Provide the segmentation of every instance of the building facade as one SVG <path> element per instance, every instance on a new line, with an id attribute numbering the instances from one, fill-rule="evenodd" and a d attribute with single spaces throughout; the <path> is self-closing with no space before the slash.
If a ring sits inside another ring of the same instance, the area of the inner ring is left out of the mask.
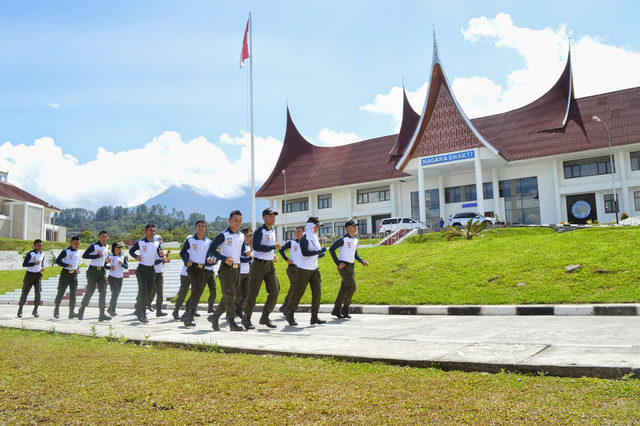
<path id="1" fill-rule="evenodd" d="M 0 238 L 9 238 L 29 240 L 40 239 L 44 241 L 66 241 L 66 227 L 55 225 L 55 213 L 62 211 L 54 206 L 27 192 L 7 182 L 8 172 L 0 172 Z"/>
<path id="2" fill-rule="evenodd" d="M 336 147 L 317 147 L 305 140 L 297 130 L 287 109 L 287 125 L 282 152 L 270 176 L 256 193 L 256 197 L 268 200 L 279 212 L 280 238 L 291 238 L 293 227 L 304 223 L 309 216 L 318 216 L 325 224 L 320 233 L 343 234 L 345 220 L 358 218 L 360 234 L 377 232 L 381 219 L 391 217 L 413 217 L 436 227 L 441 217 L 447 222 L 451 213 L 474 211 L 510 224 L 586 223 L 590 221 L 611 222 L 616 220 L 616 213 L 640 216 L 640 87 L 576 99 L 574 95 L 571 56 L 569 51 L 565 68 L 552 88 L 531 104 L 508 112 L 474 119 L 468 118 L 457 101 L 446 76 L 435 41 L 429 87 L 421 115 L 415 112 L 404 95 L 403 120 L 398 134 Z"/>

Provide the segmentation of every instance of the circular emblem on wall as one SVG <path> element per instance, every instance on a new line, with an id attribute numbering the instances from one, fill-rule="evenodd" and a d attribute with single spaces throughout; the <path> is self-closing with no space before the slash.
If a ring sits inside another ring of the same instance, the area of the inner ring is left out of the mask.
<path id="1" fill-rule="evenodd" d="M 591 207 L 589 203 L 585 201 L 581 200 L 573 204 L 572 208 L 571 209 L 573 216 L 579 219 L 581 219 L 585 218 L 589 216 L 591 211 Z"/>

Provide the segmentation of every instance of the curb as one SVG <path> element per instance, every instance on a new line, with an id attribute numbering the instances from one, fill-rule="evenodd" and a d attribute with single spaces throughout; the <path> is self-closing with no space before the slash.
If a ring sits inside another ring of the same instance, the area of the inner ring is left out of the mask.
<path id="1" fill-rule="evenodd" d="M 640 304 L 594 304 L 590 305 L 351 305 L 348 311 L 352 314 L 402 315 L 444 315 L 467 316 L 636 316 L 640 315 Z M 320 306 L 319 313 L 332 313 L 333 305 L 324 304 Z M 134 309 L 134 303 L 130 302 L 118 303 L 118 308 L 127 309 Z M 311 312 L 311 305 L 299 305 L 298 312 L 307 313 Z M 162 305 L 165 310 L 174 309 L 175 305 L 169 301 Z M 253 312 L 262 312 L 264 304 L 256 304 Z M 54 306 L 53 301 L 43 301 L 40 306 Z M 98 307 L 98 301 L 91 301 L 87 307 Z M 207 310 L 207 304 L 199 303 L 199 310 Z M 16 301 L 8 301 L 6 305 L 17 305 Z M 68 300 L 63 300 L 61 306 L 68 306 Z M 28 300 L 26 306 L 33 305 L 33 300 Z"/>

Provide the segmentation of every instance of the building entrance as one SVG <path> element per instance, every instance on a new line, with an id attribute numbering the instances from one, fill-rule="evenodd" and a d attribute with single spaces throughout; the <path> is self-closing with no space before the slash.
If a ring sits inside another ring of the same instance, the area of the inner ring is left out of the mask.
<path id="1" fill-rule="evenodd" d="M 588 220 L 597 220 L 596 198 L 594 193 L 586 193 L 588 194 L 568 195 L 566 197 L 568 221 L 573 224 L 586 224 Z"/>

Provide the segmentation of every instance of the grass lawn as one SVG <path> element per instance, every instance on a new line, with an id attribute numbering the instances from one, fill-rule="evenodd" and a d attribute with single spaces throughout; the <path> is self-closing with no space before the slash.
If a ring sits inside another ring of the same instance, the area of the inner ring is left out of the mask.
<path id="1" fill-rule="evenodd" d="M 0 295 L 22 287 L 25 274 L 25 269 L 20 270 L 10 271 L 0 271 Z M 62 268 L 57 266 L 55 267 L 46 267 L 42 279 L 45 280 L 59 275 Z M 30 295 L 30 300 L 33 298 L 34 290 L 31 290 Z"/>
<path id="2" fill-rule="evenodd" d="M 419 424 L 546 424 L 569 425 L 633 424 L 640 421 L 640 380 L 579 379 L 533 376 L 506 373 L 494 374 L 451 372 L 374 364 L 359 364 L 323 359 L 214 353 L 214 346 L 202 346 L 200 351 L 161 347 L 147 348 L 105 339 L 0 328 L 0 411 L 2 420 L 8 424 L 267 424 L 271 425 L 312 424 L 412 425 Z"/>
<path id="3" fill-rule="evenodd" d="M 483 304 L 636 303 L 640 300 L 640 267 L 635 254 L 640 244 L 640 227 L 608 227 L 582 229 L 559 234 L 548 228 L 510 228 L 494 230 L 484 236 L 468 240 L 459 239 L 448 242 L 438 233 L 427 234 L 424 243 L 416 244 L 403 243 L 397 246 L 364 248 L 359 250 L 360 255 L 371 263 L 367 269 L 356 263 L 357 290 L 353 298 L 353 304 L 459 304 L 463 305 Z M 341 282 L 336 267 L 328 254 L 318 262 L 322 277 L 322 303 L 333 303 Z M 281 261 L 276 264 L 281 287 L 279 301 L 283 301 L 289 285 L 285 272 L 286 264 Z M 566 272 L 565 265 L 582 264 L 582 269 L 570 274 Z M 310 303 L 311 295 L 309 290 L 302 299 L 302 303 Z M 266 292 L 263 288 L 257 301 L 266 301 Z"/>

